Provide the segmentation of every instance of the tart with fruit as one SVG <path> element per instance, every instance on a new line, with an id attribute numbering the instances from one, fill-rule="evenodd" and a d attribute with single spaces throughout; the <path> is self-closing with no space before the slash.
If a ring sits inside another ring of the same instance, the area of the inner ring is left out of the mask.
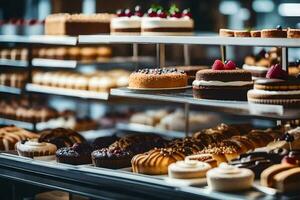
<path id="1" fill-rule="evenodd" d="M 293 77 L 289 77 L 279 64 L 275 64 L 277 65 L 272 66 L 268 71 L 265 79 L 256 80 L 254 85 L 254 89 L 248 92 L 248 101 L 251 102 L 261 104 L 272 104 L 290 106 L 300 106 L 300 78 Z"/>
<path id="2" fill-rule="evenodd" d="M 287 29 L 283 29 L 281 25 L 279 25 L 274 29 L 265 29 L 261 30 L 261 37 L 264 38 L 286 38 L 287 36 Z"/>
<path id="3" fill-rule="evenodd" d="M 116 14 L 117 14 L 117 17 L 112 19 L 111 24 L 111 34 L 140 34 L 141 30 L 141 21 L 143 14 L 140 6 L 136 6 L 134 10 L 134 12 L 129 9 L 122 10 L 118 10 Z"/>
<path id="4" fill-rule="evenodd" d="M 162 7 L 158 6 L 159 7 L 153 7 L 149 9 L 145 17 L 142 18 L 141 26 L 141 30 L 143 35 L 192 35 L 194 28 L 194 21 L 191 14 L 189 9 L 186 9 L 181 12 L 180 11 L 175 5 L 172 5 L 170 9 L 169 8 L 169 13 L 168 11 L 164 11 Z"/>
<path id="5" fill-rule="evenodd" d="M 196 75 L 196 79 L 193 83 L 193 94 L 195 98 L 205 99 L 228 100 L 247 100 L 247 91 L 253 88 L 253 84 L 251 76 L 251 73 L 245 70 L 238 69 L 233 61 L 229 60 L 224 63 L 220 60 L 216 60 L 213 65 L 211 69 L 202 70 L 198 71 Z"/>

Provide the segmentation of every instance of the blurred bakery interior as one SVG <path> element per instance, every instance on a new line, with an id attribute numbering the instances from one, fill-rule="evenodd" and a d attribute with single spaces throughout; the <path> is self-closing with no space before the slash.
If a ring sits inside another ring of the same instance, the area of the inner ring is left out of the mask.
<path id="1" fill-rule="evenodd" d="M 128 0 L 0 0 L 0 189 L 0 195 L 7 199 L 193 199 L 246 199 L 254 197 L 275 199 L 277 194 L 286 199 L 300 198 L 300 194 L 272 176 L 272 184 L 265 181 L 269 168 L 282 163 L 292 164 L 296 166 L 277 169 L 282 171 L 292 168 L 299 171 L 300 159 L 300 92 L 300 2 L 296 0 L 188 0 L 152 0 L 148 1 Z M 239 179 L 229 181 L 241 181 L 246 187 L 236 194 L 216 180 L 219 173 L 209 172 L 187 179 L 185 174 L 176 173 L 177 167 L 192 168 L 204 160 L 201 155 L 220 155 L 212 151 L 222 152 L 224 159 L 215 159 L 217 164 L 209 166 L 209 170 L 252 170 L 246 180 Z M 297 185 L 300 172 L 296 171 L 287 180 Z M 242 161 L 244 157 L 251 160 L 251 168 Z M 194 155 L 200 155 L 201 159 L 194 159 Z M 259 31 L 259 38 L 252 32 Z M 263 153 L 257 158 L 256 151 Z"/>

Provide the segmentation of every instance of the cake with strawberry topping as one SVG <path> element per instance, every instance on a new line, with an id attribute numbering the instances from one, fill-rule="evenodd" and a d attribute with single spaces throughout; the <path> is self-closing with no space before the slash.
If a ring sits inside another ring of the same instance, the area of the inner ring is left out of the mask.
<path id="1" fill-rule="evenodd" d="M 143 35 L 192 35 L 194 28 L 194 21 L 191 14 L 189 9 L 186 9 L 181 12 L 179 10 L 175 5 L 172 5 L 168 12 L 164 11 L 162 7 L 153 7 L 148 10 L 147 15 L 142 18 L 141 25 L 141 30 Z"/>
<path id="2" fill-rule="evenodd" d="M 112 19 L 111 22 L 111 34 L 118 34 L 116 35 L 123 34 L 140 34 L 141 30 L 141 21 L 143 14 L 140 6 L 136 6 L 134 11 L 133 13 L 130 9 L 122 10 L 118 10 L 116 14 L 117 14 L 117 17 Z"/>
<path id="3" fill-rule="evenodd" d="M 276 64 L 269 69 L 266 75 L 266 78 L 257 80 L 254 85 L 254 89 L 248 92 L 248 101 L 253 103 L 264 104 L 272 104 L 290 106 L 300 106 L 300 79 L 293 77 L 289 77 L 286 71 L 284 71 L 280 65 Z"/>
<path id="4" fill-rule="evenodd" d="M 193 94 L 195 98 L 206 99 L 229 100 L 247 100 L 247 91 L 253 88 L 253 84 L 250 72 L 237 68 L 235 63 L 231 60 L 223 62 L 217 59 L 213 64 L 212 69 L 207 69 L 198 71 L 196 75 L 196 79 L 193 83 Z"/>

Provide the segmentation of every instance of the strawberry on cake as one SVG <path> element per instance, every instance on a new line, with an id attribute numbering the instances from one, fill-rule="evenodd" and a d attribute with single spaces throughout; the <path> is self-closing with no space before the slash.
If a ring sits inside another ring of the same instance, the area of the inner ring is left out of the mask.
<path id="1" fill-rule="evenodd" d="M 254 89 L 248 92 L 248 101 L 251 102 L 261 104 L 272 104 L 290 106 L 300 106 L 300 79 L 298 74 L 298 78 L 293 77 L 289 77 L 286 71 L 284 71 L 280 65 L 276 64 L 276 65 L 272 66 L 268 71 L 265 79 L 260 79 L 256 81 L 255 80 Z"/>
<path id="2" fill-rule="evenodd" d="M 117 14 L 117 17 L 112 19 L 111 24 L 111 34 L 140 34 L 141 30 L 141 21 L 143 14 L 140 6 L 136 6 L 135 8 L 135 12 L 133 12 L 129 9 L 123 10 L 118 10 L 116 14 Z"/>
<path id="3" fill-rule="evenodd" d="M 150 8 L 148 11 L 147 15 L 142 18 L 141 26 L 141 30 L 143 35 L 192 35 L 194 28 L 194 21 L 191 14 L 189 9 L 186 9 L 181 12 L 179 10 L 174 4 L 170 9 L 169 12 L 164 11 L 161 7 L 157 8 Z"/>
<path id="4" fill-rule="evenodd" d="M 245 70 L 237 69 L 236 65 L 233 61 L 229 60 L 224 63 L 220 60 L 216 60 L 213 65 L 211 69 L 207 69 L 198 71 L 196 75 L 196 79 L 193 83 L 193 94 L 195 98 L 206 99 L 229 100 L 247 100 L 247 91 L 253 88 L 253 83 L 251 77 L 251 73 Z"/>

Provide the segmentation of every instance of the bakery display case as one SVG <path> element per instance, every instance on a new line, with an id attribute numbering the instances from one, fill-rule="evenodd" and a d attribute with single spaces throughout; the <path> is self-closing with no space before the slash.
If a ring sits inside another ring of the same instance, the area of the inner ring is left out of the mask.
<path id="1" fill-rule="evenodd" d="M 180 10 L 176 5 L 152 6 L 144 13 L 139 5 L 130 9 L 119 10 L 114 14 L 51 14 L 31 27 L 44 25 L 46 35 L 20 34 L 0 35 L 0 188 L 0 194 L 6 199 L 34 199 L 46 192 L 54 196 L 56 191 L 64 191 L 67 199 L 299 199 L 300 150 L 300 100 L 299 61 L 291 63 L 290 54 L 300 50 L 300 29 L 286 28 L 243 30 L 219 29 L 219 34 L 194 31 L 197 24 L 189 9 Z M 203 54 L 210 62 L 196 61 L 197 65 L 192 65 L 195 48 L 219 58 L 212 63 L 209 54 Z M 246 56 L 243 63 L 233 61 L 233 48 L 241 55 L 244 48 L 257 53 Z M 14 26 L 24 26 L 28 26 L 19 22 Z M 4 22 L 3 32 L 9 23 Z M 178 62 L 176 57 L 182 58 L 182 62 Z"/>

